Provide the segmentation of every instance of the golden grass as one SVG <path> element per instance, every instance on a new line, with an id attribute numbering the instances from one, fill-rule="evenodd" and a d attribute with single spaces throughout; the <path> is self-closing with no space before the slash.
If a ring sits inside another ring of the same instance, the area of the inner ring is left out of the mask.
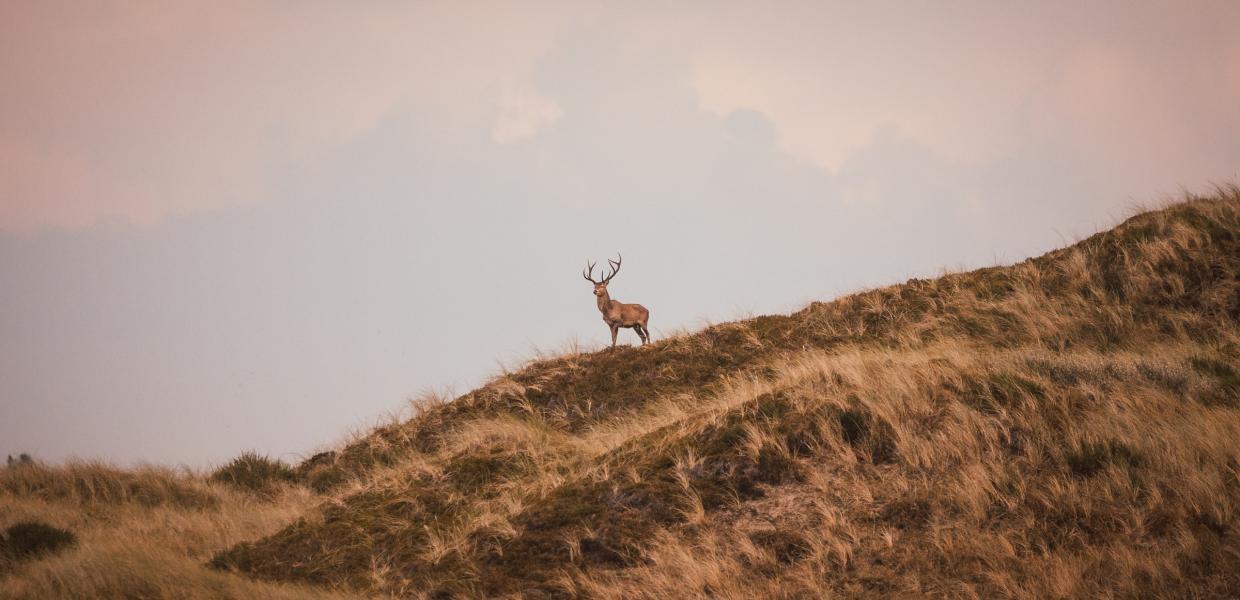
<path id="1" fill-rule="evenodd" d="M 754 456 L 769 446 L 787 452 L 803 430 L 827 431 L 798 462 L 802 479 L 766 488 L 760 497 L 724 503 L 704 517 L 698 509 L 656 534 L 639 561 L 627 569 L 588 569 L 569 563 L 553 589 L 597 598 L 730 597 L 825 597 L 863 593 L 944 595 L 954 597 L 1070 597 L 1139 596 L 1150 590 L 1178 590 L 1170 595 L 1225 596 L 1236 584 L 1237 544 L 1228 539 L 1236 519 L 1240 423 L 1232 409 L 1186 405 L 1183 391 L 1212 385 L 1189 366 L 1195 345 L 1156 348 L 1157 359 L 1142 353 L 1064 355 L 1015 351 L 979 356 L 949 346 L 912 354 L 879 352 L 803 357 L 773 389 L 803 425 L 790 431 L 787 420 L 755 419 L 773 396 L 763 390 L 707 421 L 645 441 L 651 453 L 674 452 L 684 439 L 717 437 L 720 424 L 740 425 L 736 452 Z M 831 418 L 848 410 L 862 411 L 885 425 L 895 458 L 890 464 L 874 461 L 871 440 L 850 440 Z M 943 403 L 934 391 L 967 388 L 975 382 L 1009 381 L 1021 376 L 1028 387 L 977 393 L 1001 396 L 1005 402 L 983 412 Z M 678 486 L 689 487 L 683 474 L 704 459 L 685 455 L 673 467 Z M 1111 373 L 1070 386 L 1055 378 L 1063 373 Z M 748 410 L 748 418 L 729 421 L 725 416 Z"/>
<path id="2" fill-rule="evenodd" d="M 84 534 L 79 548 L 23 565 L 0 585 L 37 599 L 82 592 L 174 596 L 173 579 L 189 580 L 198 597 L 351 593 L 405 597 L 786 598 L 889 596 L 1004 598 L 1231 597 L 1240 586 L 1240 259 L 1240 190 L 1225 187 L 1217 194 L 1136 216 L 1111 231 L 1021 264 L 908 282 L 809 306 L 794 314 L 753 318 L 663 339 L 647 347 L 545 355 L 453 401 L 431 393 L 405 418 L 395 418 L 297 466 L 298 487 L 278 486 L 275 497 L 241 493 L 191 475 L 158 470 L 90 472 L 99 466 L 66 466 L 49 479 L 0 475 L 0 525 L 32 516 Z M 108 547 L 121 533 L 142 543 Z M 318 584 L 294 589 L 273 581 Z"/>
<path id="3" fill-rule="evenodd" d="M 25 520 L 36 520 L 73 531 L 79 538 L 75 547 L 45 558 L 12 566 L 0 579 L 0 597 L 17 599 L 78 598 L 323 598 L 351 598 L 357 596 L 298 585 L 262 582 L 206 568 L 205 563 L 212 554 L 243 540 L 272 533 L 303 513 L 316 500 L 302 487 L 288 487 L 268 501 L 191 474 L 151 467 L 123 471 L 100 463 L 71 463 L 57 467 L 34 464 L 0 469 L 0 529 Z"/>

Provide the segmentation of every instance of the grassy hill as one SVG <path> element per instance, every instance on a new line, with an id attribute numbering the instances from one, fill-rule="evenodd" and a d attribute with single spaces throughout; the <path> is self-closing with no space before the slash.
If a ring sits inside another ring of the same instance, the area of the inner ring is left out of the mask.
<path id="1" fill-rule="evenodd" d="M 450 402 L 429 400 L 407 421 L 393 422 L 288 470 L 248 455 L 211 476 L 151 470 L 127 473 L 96 465 L 19 465 L 0 471 L 0 527 L 35 518 L 79 534 L 76 546 L 30 560 L 0 559 L 0 596 L 110 595 L 204 597 L 630 597 L 801 598 L 866 595 L 965 597 L 1235 597 L 1240 580 L 1240 189 L 1230 189 L 1134 217 L 1111 230 L 1021 264 L 908 282 L 809 306 L 796 313 L 723 324 L 640 348 L 569 354 L 536 361 Z"/>

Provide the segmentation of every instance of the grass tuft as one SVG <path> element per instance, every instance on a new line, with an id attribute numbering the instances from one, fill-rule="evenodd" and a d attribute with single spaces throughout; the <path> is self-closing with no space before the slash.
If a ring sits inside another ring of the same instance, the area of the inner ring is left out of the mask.
<path id="1" fill-rule="evenodd" d="M 248 450 L 212 472 L 209 480 L 252 492 L 271 493 L 277 486 L 295 481 L 297 477 L 293 469 L 281 461 Z"/>
<path id="2" fill-rule="evenodd" d="M 30 560 L 57 552 L 76 543 L 78 538 L 70 531 L 35 520 L 27 520 L 8 526 L 0 535 L 0 573 L 5 563 L 15 563 Z"/>

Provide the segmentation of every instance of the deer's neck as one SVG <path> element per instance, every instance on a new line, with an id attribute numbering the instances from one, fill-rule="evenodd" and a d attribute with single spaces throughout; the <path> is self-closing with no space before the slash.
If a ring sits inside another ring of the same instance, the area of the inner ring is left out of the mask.
<path id="1" fill-rule="evenodd" d="M 598 308 L 602 314 L 606 315 L 610 308 L 612 302 L 608 293 L 605 292 L 601 295 L 597 296 L 597 304 Z"/>

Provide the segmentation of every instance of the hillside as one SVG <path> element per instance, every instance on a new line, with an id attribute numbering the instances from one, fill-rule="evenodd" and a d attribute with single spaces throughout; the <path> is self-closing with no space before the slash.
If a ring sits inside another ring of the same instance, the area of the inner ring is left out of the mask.
<path id="1" fill-rule="evenodd" d="M 787 598 L 923 595 L 942 597 L 1233 597 L 1240 588 L 1240 254 L 1240 188 L 1134 216 L 1112 230 L 1019 264 L 908 282 L 811 305 L 795 313 L 723 324 L 646 346 L 564 355 L 535 361 L 455 400 L 424 403 L 412 418 L 377 428 L 332 452 L 315 455 L 255 494 L 195 475 L 159 475 L 215 499 L 183 509 L 216 520 L 212 535 L 176 563 L 201 597 L 318 594 L 414 597 Z M 30 481 L 76 481 L 65 467 L 30 466 L 0 470 L 0 526 L 33 516 L 67 527 L 102 527 L 83 517 L 96 500 L 52 493 Z M 12 567 L 0 590 L 16 597 L 54 597 L 57 568 L 94 573 L 78 550 Z M 125 511 L 158 513 L 152 532 L 179 518 L 161 503 L 128 503 Z M 140 584 L 144 570 L 131 565 L 126 571 Z"/>

